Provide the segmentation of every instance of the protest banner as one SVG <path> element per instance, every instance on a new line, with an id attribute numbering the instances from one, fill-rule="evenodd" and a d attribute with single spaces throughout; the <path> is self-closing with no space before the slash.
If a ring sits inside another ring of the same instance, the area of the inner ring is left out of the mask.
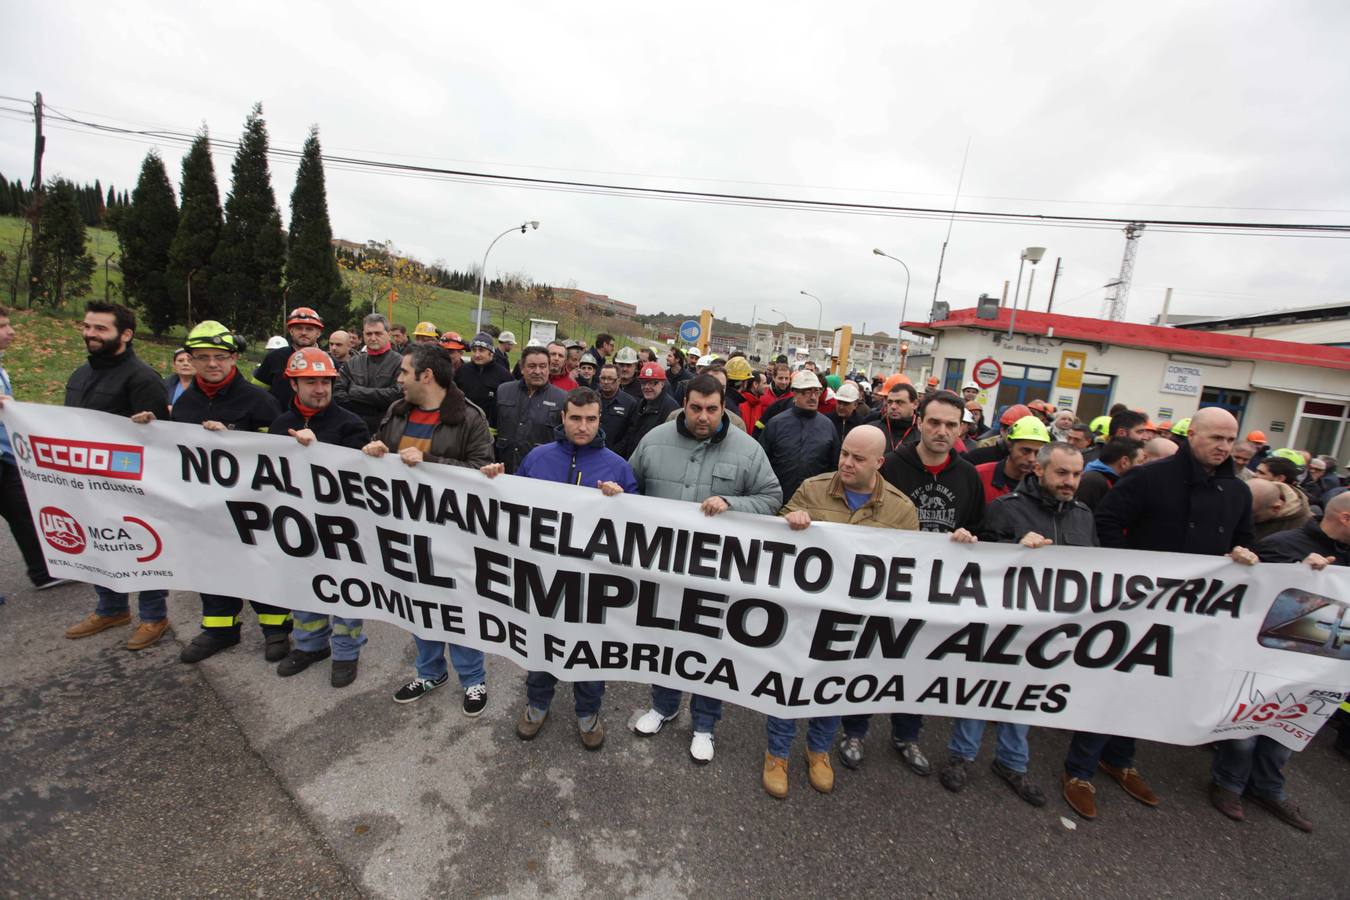
<path id="1" fill-rule="evenodd" d="M 427 638 L 478 648 L 566 679 L 656 682 L 784 717 L 897 711 L 1020 722 L 1191 744 L 1262 733 L 1301 749 L 1350 690 L 1350 620 L 1345 617 L 1350 571 L 1291 565 L 1241 566 L 1225 558 L 1079 548 L 954 544 L 946 536 L 824 524 L 796 533 L 782 519 L 728 513 L 708 519 L 696 505 L 504 476 L 491 481 L 472 469 L 371 458 L 351 449 L 163 422 L 146 424 L 88 411 L 6 402 L 2 411 L 52 573 L 127 591 L 159 587 L 225 593 L 305 610 L 388 622 Z"/>

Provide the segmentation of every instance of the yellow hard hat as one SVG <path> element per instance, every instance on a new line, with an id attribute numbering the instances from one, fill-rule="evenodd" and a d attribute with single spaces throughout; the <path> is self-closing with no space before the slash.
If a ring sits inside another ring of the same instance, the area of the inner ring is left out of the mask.
<path id="1" fill-rule="evenodd" d="M 440 333 L 436 326 L 431 322 L 427 321 L 422 321 L 417 324 L 413 332 L 413 337 L 422 337 L 439 338 Z"/>
<path id="2" fill-rule="evenodd" d="M 1048 443 L 1052 440 L 1045 424 L 1036 415 L 1029 415 L 1023 417 L 1014 423 L 1007 435 L 1007 441 L 1032 441 Z"/>

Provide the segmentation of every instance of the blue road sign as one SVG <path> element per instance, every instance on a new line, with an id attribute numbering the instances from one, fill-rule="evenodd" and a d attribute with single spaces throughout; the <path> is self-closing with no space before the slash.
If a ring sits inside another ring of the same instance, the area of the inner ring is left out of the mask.
<path id="1" fill-rule="evenodd" d="M 687 320 L 681 324 L 679 331 L 679 336 L 681 340 L 689 344 L 695 343 L 700 339 L 702 332 L 701 326 L 699 322 L 695 320 Z"/>

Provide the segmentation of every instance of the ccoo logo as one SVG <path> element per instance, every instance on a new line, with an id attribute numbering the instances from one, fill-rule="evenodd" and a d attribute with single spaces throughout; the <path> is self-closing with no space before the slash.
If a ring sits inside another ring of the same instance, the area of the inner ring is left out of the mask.
<path id="1" fill-rule="evenodd" d="M 49 545 L 62 552 L 73 554 L 83 553 L 87 543 L 84 531 L 74 517 L 59 508 L 48 506 L 40 510 L 39 523 L 43 536 Z"/>

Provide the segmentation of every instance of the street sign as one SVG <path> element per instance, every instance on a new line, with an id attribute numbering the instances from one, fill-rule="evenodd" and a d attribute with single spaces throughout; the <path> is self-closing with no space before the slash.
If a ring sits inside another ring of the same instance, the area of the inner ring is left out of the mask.
<path id="1" fill-rule="evenodd" d="M 985 358 L 980 360 L 975 364 L 973 372 L 973 381 L 982 388 L 990 388 L 998 383 L 1002 375 L 1001 365 L 992 358 Z"/>
<path id="2" fill-rule="evenodd" d="M 697 343 L 702 335 L 702 329 L 699 322 L 695 320 L 686 320 L 681 325 L 678 332 L 680 339 L 688 344 L 692 344 Z"/>

